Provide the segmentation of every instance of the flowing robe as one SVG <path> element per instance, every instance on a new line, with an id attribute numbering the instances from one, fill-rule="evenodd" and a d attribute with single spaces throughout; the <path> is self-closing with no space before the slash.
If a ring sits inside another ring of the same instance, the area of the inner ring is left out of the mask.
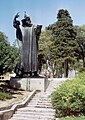
<path id="1" fill-rule="evenodd" d="M 37 26 L 32 25 L 31 27 L 26 27 L 20 26 L 21 31 L 22 35 L 22 41 L 20 41 L 22 45 L 21 46 L 21 64 L 24 69 L 25 70 L 23 71 L 27 73 L 28 72 L 33 72 L 37 71 L 38 67 L 37 69 L 37 59 L 38 61 L 37 57 L 38 47 L 38 43 L 37 45 L 38 42 L 36 38 L 37 38 L 36 35 L 37 30 Z"/>

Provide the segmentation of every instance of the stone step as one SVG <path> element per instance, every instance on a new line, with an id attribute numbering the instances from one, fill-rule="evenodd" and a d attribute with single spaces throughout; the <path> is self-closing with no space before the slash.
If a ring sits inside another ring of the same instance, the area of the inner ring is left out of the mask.
<path id="1" fill-rule="evenodd" d="M 31 111 L 38 112 L 49 112 L 50 113 L 51 112 L 55 112 L 55 110 L 50 108 L 45 109 L 47 108 L 41 108 L 29 107 L 23 107 L 25 108 L 21 108 L 16 111 L 20 111 L 25 112 Z"/>
<path id="2" fill-rule="evenodd" d="M 45 105 L 50 106 L 52 104 L 49 102 L 45 102 L 39 101 L 35 103 L 34 102 L 30 102 L 27 106 L 31 105 L 35 105 L 33 106 L 38 105 Z"/>
<path id="3" fill-rule="evenodd" d="M 38 99 L 32 100 L 31 99 L 30 103 L 42 102 L 47 103 L 51 103 L 51 100 L 50 99 L 46 100 L 48 99 L 42 99 L 36 98 Z"/>
<path id="4" fill-rule="evenodd" d="M 51 101 L 51 99 L 49 98 L 43 98 L 45 97 L 39 99 L 38 97 L 38 99 L 41 101 Z"/>
<path id="5" fill-rule="evenodd" d="M 28 105 L 28 107 L 32 107 L 39 108 L 52 108 L 52 106 L 50 105 L 40 105 L 36 104 L 38 105 Z"/>
<path id="6" fill-rule="evenodd" d="M 42 115 L 38 115 L 34 114 L 36 115 L 23 114 L 15 114 L 14 113 L 13 118 L 22 118 L 20 119 L 25 118 L 31 118 L 38 119 L 42 118 L 45 119 L 43 118 L 47 119 L 45 118 L 49 119 L 53 119 L 54 117 L 55 116 L 50 116 Z"/>
<path id="7" fill-rule="evenodd" d="M 38 118 L 40 119 L 34 118 L 36 119 L 32 118 L 12 118 L 8 120 L 54 120 L 50 118 L 51 119 L 47 118 Z"/>
<path id="8" fill-rule="evenodd" d="M 34 114 L 41 115 L 45 115 L 49 116 L 47 115 L 51 116 L 52 115 L 53 117 L 54 113 L 55 112 L 51 112 L 49 115 L 49 112 L 38 112 L 40 111 L 36 112 L 32 111 L 24 112 L 18 111 L 17 113 L 17 111 L 14 113 L 19 114 L 25 114 L 36 115 Z"/>
<path id="9" fill-rule="evenodd" d="M 37 98 L 40 100 L 44 100 L 48 101 L 51 100 L 51 99 L 47 97 L 48 98 L 44 97 Z"/>
<path id="10" fill-rule="evenodd" d="M 29 103 L 27 104 L 29 105 L 33 104 L 31 105 L 40 104 L 51 104 L 50 100 L 49 102 L 47 101 L 34 101 L 36 102 L 32 101 Z"/>
<path id="11" fill-rule="evenodd" d="M 49 101 L 47 102 L 51 101 L 51 98 L 34 98 L 29 102 L 34 101 Z"/>
<path id="12" fill-rule="evenodd" d="M 48 112 L 48 114 L 38 114 L 40 113 L 31 114 L 23 113 L 25 114 L 16 113 L 18 114 L 14 114 L 13 117 L 35 117 L 33 118 L 37 117 L 41 118 L 40 117 L 42 118 L 43 117 L 49 118 L 50 117 L 54 117 L 54 115 L 52 113 L 51 116 Z"/>
<path id="13" fill-rule="evenodd" d="M 50 98 L 50 95 L 44 95 L 46 96 L 42 95 L 38 95 L 40 96 L 34 96 L 33 98 L 37 99 L 38 98 Z"/>
<path id="14" fill-rule="evenodd" d="M 50 107 L 51 103 L 49 102 L 38 102 L 37 105 L 47 105 L 48 106 L 49 105 Z"/>
<path id="15" fill-rule="evenodd" d="M 41 95 L 43 96 L 33 97 L 33 99 L 42 98 L 50 98 L 50 96 L 45 96 Z"/>
<path id="16" fill-rule="evenodd" d="M 39 100 L 38 103 L 43 103 L 47 104 L 47 103 L 51 104 L 51 101 L 44 100 L 46 101 L 42 100 Z"/>

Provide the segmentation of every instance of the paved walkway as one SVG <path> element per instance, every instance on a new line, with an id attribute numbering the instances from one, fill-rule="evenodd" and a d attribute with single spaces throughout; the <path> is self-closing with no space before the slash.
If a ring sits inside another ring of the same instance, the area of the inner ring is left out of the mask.
<path id="1" fill-rule="evenodd" d="M 54 120 L 55 112 L 55 111 L 52 107 L 51 103 L 51 99 L 50 96 L 54 89 L 55 88 L 59 86 L 65 79 L 58 79 L 60 78 L 56 79 L 51 80 L 51 81 L 46 91 L 47 92 L 39 92 L 35 94 L 35 95 L 27 106 L 23 108 L 19 108 L 15 113 L 11 119 L 8 120 Z M 57 118 L 56 120 L 58 120 Z"/>

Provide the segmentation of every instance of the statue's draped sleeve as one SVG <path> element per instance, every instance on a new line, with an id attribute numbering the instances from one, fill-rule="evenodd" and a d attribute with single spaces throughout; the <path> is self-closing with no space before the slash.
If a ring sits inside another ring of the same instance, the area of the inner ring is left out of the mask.
<path id="1" fill-rule="evenodd" d="M 36 30 L 36 38 L 37 50 L 38 48 L 38 41 L 40 36 L 42 25 L 37 25 Z"/>
<path id="2" fill-rule="evenodd" d="M 37 40 L 39 40 L 39 38 L 41 31 L 42 25 L 37 25 L 36 36 L 37 36 Z"/>
<path id="3" fill-rule="evenodd" d="M 21 41 L 22 41 L 22 33 L 20 27 L 20 23 L 17 19 L 16 21 L 16 16 L 13 21 L 13 25 L 15 29 L 16 27 L 16 38 Z"/>

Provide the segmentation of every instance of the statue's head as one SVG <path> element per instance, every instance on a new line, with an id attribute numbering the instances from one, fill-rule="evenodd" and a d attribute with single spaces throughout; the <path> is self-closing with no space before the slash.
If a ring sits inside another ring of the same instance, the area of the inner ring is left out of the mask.
<path id="1" fill-rule="evenodd" d="M 25 11 L 24 19 L 22 19 L 22 26 L 25 27 L 29 27 L 31 24 L 31 19 L 30 18 L 26 13 Z"/>

